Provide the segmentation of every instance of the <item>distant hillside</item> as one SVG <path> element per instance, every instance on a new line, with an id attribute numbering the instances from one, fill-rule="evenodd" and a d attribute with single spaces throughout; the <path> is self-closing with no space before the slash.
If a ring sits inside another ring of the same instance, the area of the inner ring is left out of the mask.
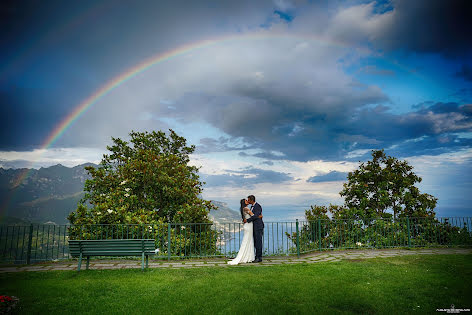
<path id="1" fill-rule="evenodd" d="M 43 222 L 51 221 L 61 224 L 67 223 L 66 217 L 70 212 L 76 208 L 78 202 L 83 196 L 83 187 L 88 175 L 84 167 L 95 164 L 89 163 L 70 168 L 61 165 L 57 165 L 46 168 L 34 169 L 6 169 L 0 168 L 0 198 L 2 206 L 8 205 L 6 213 L 1 213 L 5 216 L 25 220 L 32 222 Z M 24 181 L 17 185 L 17 178 L 26 171 L 28 171 L 28 175 Z"/>
<path id="2" fill-rule="evenodd" d="M 81 165 L 71 168 L 60 165 L 37 169 L 6 169 L 0 168 L 0 206 L 4 207 L 8 205 L 7 212 L 2 207 L 2 220 L 0 223 L 7 224 L 21 224 L 25 222 L 44 223 L 52 221 L 58 224 L 64 224 L 68 223 L 66 218 L 71 211 L 75 210 L 79 201 L 84 196 L 83 187 L 88 175 L 84 167 L 89 165 L 98 166 L 90 163 Z M 238 212 L 230 209 L 224 202 L 212 201 L 218 208 L 218 210 L 211 210 L 210 217 L 216 222 L 240 222 L 240 216 Z M 22 183 L 18 184 L 16 179 L 27 170 L 30 173 Z"/>
<path id="3" fill-rule="evenodd" d="M 212 205 L 213 204 L 218 207 L 218 208 L 219 209 L 210 211 L 210 217 L 214 222 L 221 223 L 229 223 L 240 222 L 241 220 L 241 216 L 239 212 L 231 209 L 230 209 L 225 202 L 212 201 Z"/>

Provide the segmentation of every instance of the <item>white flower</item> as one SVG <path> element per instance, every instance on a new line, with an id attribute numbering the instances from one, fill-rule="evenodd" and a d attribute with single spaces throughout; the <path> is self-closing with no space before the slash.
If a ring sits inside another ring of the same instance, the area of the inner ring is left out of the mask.
<path id="1" fill-rule="evenodd" d="M 124 194 L 125 197 L 129 197 L 129 194 L 127 193 Z"/>
<path id="2" fill-rule="evenodd" d="M 185 228 L 185 226 L 181 226 L 181 229 L 184 230 Z"/>
<path id="3" fill-rule="evenodd" d="M 122 185 L 126 184 L 127 181 L 125 180 L 121 182 L 120 185 Z"/>
<path id="4" fill-rule="evenodd" d="M 362 243 L 361 242 L 357 242 L 356 245 L 358 246 L 362 246 Z"/>
<path id="5" fill-rule="evenodd" d="M 156 248 L 154 252 L 157 254 L 158 252 L 159 254 L 159 248 Z"/>
<path id="6" fill-rule="evenodd" d="M 125 188 L 125 191 L 128 192 L 130 191 L 130 188 Z"/>
<path id="7" fill-rule="evenodd" d="M 101 215 L 101 212 L 97 212 L 97 215 Z"/>
<path id="8" fill-rule="evenodd" d="M 109 209 L 106 211 L 111 214 L 112 212 L 113 214 L 113 210 Z"/>

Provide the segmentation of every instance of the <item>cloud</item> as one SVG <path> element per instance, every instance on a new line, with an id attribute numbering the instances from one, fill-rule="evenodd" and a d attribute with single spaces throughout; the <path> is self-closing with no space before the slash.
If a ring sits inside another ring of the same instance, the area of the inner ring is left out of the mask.
<path id="1" fill-rule="evenodd" d="M 234 151 L 247 150 L 253 148 L 245 144 L 240 144 L 238 145 L 233 143 L 230 139 L 222 137 L 217 138 L 219 139 L 208 138 L 204 138 L 200 139 L 200 144 L 196 148 L 196 153 L 201 154 L 215 152 L 221 152 Z M 240 152 L 239 155 L 244 155 L 244 152 Z"/>
<path id="2" fill-rule="evenodd" d="M 202 175 L 202 180 L 206 182 L 205 186 L 209 187 L 216 186 L 237 186 L 246 187 L 250 188 L 257 184 L 266 183 L 276 184 L 288 181 L 294 179 L 288 174 L 275 171 L 255 168 L 250 167 L 240 171 L 227 170 L 228 174 L 212 175 Z"/>
<path id="3" fill-rule="evenodd" d="M 24 167 L 29 168 L 34 168 L 47 167 L 59 164 L 70 167 L 90 162 L 93 163 L 98 164 L 103 154 L 102 150 L 91 148 L 84 148 L 76 147 L 74 148 L 61 148 L 37 149 L 30 151 L 0 151 L 0 167 L 5 168 L 20 168 Z"/>
<path id="4" fill-rule="evenodd" d="M 472 53 L 472 43 L 469 38 L 469 31 L 472 27 L 472 20 L 470 16 L 472 6 L 469 1 L 457 0 L 448 1 L 436 0 L 410 1 L 406 0 L 394 0 L 387 8 L 381 7 L 375 2 L 339 8 L 328 28 L 328 33 L 337 38 L 348 41 L 368 41 L 378 48 L 388 50 L 403 50 L 424 53 L 439 53 L 449 57 L 468 56 Z"/>
<path id="5" fill-rule="evenodd" d="M 165 130 L 179 123 L 183 134 L 197 145 L 197 153 L 238 152 L 244 157 L 276 161 L 340 160 L 370 149 L 396 147 L 404 155 L 414 142 L 417 148 L 410 153 L 443 152 L 468 146 L 470 140 L 453 134 L 470 132 L 471 117 L 466 105 L 456 103 L 443 107 L 417 108 L 407 112 L 392 111 L 392 102 L 380 86 L 359 81 L 345 68 L 359 63 L 360 59 L 378 53 L 369 49 L 358 49 L 364 45 L 392 49 L 406 47 L 407 41 L 388 46 L 393 30 L 399 28 L 397 21 L 412 21 L 407 17 L 424 7 L 427 12 L 436 12 L 443 4 L 432 1 L 431 8 L 424 2 L 395 1 L 383 8 L 373 2 L 343 7 L 337 3 L 322 11 L 319 4 L 305 4 L 306 11 L 298 10 L 298 3 L 283 1 L 260 2 L 255 8 L 224 1 L 206 10 L 198 7 L 189 15 L 169 3 L 164 3 L 162 10 L 169 14 L 155 21 L 153 32 L 142 29 L 144 24 L 133 25 L 131 34 L 141 29 L 144 39 L 153 44 L 135 43 L 136 38 L 129 38 L 128 57 L 119 48 L 106 62 L 114 74 L 136 63 L 136 57 L 165 50 L 176 45 L 175 38 L 183 42 L 219 35 L 241 34 L 182 54 L 148 69 L 103 97 L 74 123 L 54 145 L 58 147 L 105 147 L 111 136 L 125 138 L 130 130 Z M 39 146 L 53 128 L 88 93 L 82 93 L 74 102 L 64 97 L 48 105 L 46 100 L 36 104 L 47 109 L 37 117 L 19 105 L 4 111 L 5 115 L 14 117 L 2 127 L 2 146 Z M 289 25 L 281 23 L 262 30 L 259 26 L 275 9 L 285 13 L 293 9 L 297 14 Z M 139 6 L 129 17 L 140 16 L 149 23 L 151 14 Z M 222 27 L 227 33 L 215 31 L 215 19 L 220 13 L 227 19 Z M 362 71 L 384 75 L 389 73 L 377 67 L 367 66 Z M 210 130 L 196 130 L 195 125 L 211 126 Z M 182 13 L 181 26 L 172 19 Z M 203 23 L 199 31 L 184 26 L 198 25 Z M 93 39 L 103 39 L 106 34 L 96 33 Z M 90 46 L 89 37 L 78 44 Z M 419 19 L 432 20 L 421 12 Z M 167 23 L 176 29 L 159 28 Z M 113 29 L 111 23 L 101 31 Z M 112 32 L 113 41 L 120 35 Z M 115 43 L 109 49 L 122 47 Z"/>
<path id="6" fill-rule="evenodd" d="M 296 7 L 295 6 L 291 1 L 287 0 L 274 0 L 274 4 L 277 10 L 284 12 L 291 10 L 292 10 Z"/>
<path id="7" fill-rule="evenodd" d="M 324 182 L 339 181 L 346 181 L 347 179 L 347 173 L 344 172 L 332 171 L 326 174 L 310 177 L 307 181 L 307 182 L 316 183 Z"/>
<path id="8" fill-rule="evenodd" d="M 377 67 L 373 65 L 369 65 L 362 68 L 359 71 L 363 73 L 371 75 L 388 76 L 395 76 L 395 72 L 391 70 L 384 69 L 380 69 Z"/>
<path id="9" fill-rule="evenodd" d="M 467 81 L 472 81 L 472 66 L 465 64 L 463 64 L 460 71 L 456 72 L 456 76 L 459 77 L 460 77 Z"/>

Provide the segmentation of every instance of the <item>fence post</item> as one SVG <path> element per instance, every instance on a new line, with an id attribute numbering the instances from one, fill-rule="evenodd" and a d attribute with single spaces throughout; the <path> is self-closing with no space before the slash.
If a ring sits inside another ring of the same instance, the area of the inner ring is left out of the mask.
<path id="1" fill-rule="evenodd" d="M 28 239 L 27 251 L 27 255 L 26 260 L 27 258 L 27 264 L 30 264 L 31 262 L 31 256 L 32 246 L 33 228 L 33 224 L 30 224 Z"/>
<path id="2" fill-rule="evenodd" d="M 321 252 L 322 248 L 321 233 L 321 220 L 319 217 L 318 222 L 318 229 L 319 245 L 319 249 Z"/>
<path id="3" fill-rule="evenodd" d="M 168 260 L 170 260 L 171 256 L 171 223 L 168 223 Z"/>
<path id="4" fill-rule="evenodd" d="M 408 247 L 411 248 L 411 241 L 410 232 L 410 228 L 409 217 L 407 217 L 407 221 L 408 237 Z"/>
<path id="5" fill-rule="evenodd" d="M 299 228 L 299 222 L 297 218 L 296 220 L 296 234 L 297 240 L 296 238 L 297 244 L 297 255 L 299 259 L 300 256 L 300 245 Z"/>

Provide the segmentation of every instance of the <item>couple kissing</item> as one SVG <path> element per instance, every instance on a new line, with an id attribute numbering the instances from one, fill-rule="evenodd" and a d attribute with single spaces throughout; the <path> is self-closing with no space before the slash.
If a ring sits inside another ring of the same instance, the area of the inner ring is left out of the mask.
<path id="1" fill-rule="evenodd" d="M 236 265 L 240 263 L 249 263 L 247 262 L 255 263 L 262 262 L 262 255 L 263 237 L 264 225 L 262 213 L 262 208 L 260 204 L 256 202 L 256 199 L 254 195 L 250 195 L 245 199 L 241 199 L 240 204 L 240 210 L 242 219 L 244 223 L 243 226 L 243 239 L 238 254 L 235 259 L 228 261 L 228 264 L 232 265 Z"/>

